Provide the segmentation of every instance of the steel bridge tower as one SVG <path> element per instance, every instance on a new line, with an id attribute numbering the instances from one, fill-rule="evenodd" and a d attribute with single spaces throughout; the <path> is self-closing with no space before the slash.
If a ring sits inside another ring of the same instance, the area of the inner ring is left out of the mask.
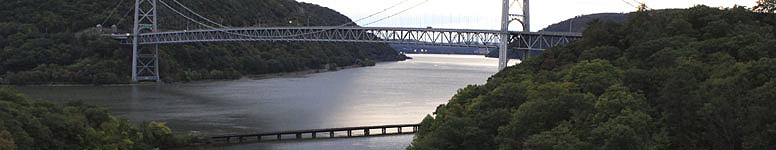
<path id="1" fill-rule="evenodd" d="M 158 57 L 158 45 L 154 44 L 141 46 L 138 42 L 138 36 L 142 33 L 149 33 L 158 32 L 157 19 L 157 0 L 135 0 L 134 27 L 132 33 L 132 45 L 133 49 L 132 64 L 132 82 L 147 81 L 160 81 Z"/>
<path id="2" fill-rule="evenodd" d="M 530 23 L 529 0 L 523 0 L 522 8 L 523 13 L 521 15 L 515 14 L 509 14 L 510 6 L 510 1 L 518 1 L 514 0 L 503 0 L 502 11 L 501 30 L 500 34 L 499 55 L 499 70 L 503 70 L 508 64 L 509 59 L 508 55 L 509 43 L 510 43 L 509 24 L 513 21 L 517 21 L 521 23 L 523 27 L 523 32 L 530 32 Z M 520 61 L 524 61 L 528 56 L 530 52 L 530 48 L 524 52 L 523 57 Z"/>

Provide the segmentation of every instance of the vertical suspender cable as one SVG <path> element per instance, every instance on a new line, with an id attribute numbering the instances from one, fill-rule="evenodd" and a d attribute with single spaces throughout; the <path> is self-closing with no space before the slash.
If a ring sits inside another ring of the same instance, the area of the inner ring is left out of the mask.
<path id="1" fill-rule="evenodd" d="M 174 12 L 181 16 L 182 16 L 191 21 L 206 27 L 212 29 L 230 34 L 241 36 L 254 37 L 266 38 L 267 37 L 292 37 L 305 35 L 323 32 L 347 26 L 354 24 L 359 21 L 372 17 L 378 14 L 386 12 L 390 9 L 392 9 L 410 0 L 404 0 L 396 4 L 381 11 L 360 19 L 356 21 L 354 21 L 331 28 L 323 30 L 287 36 L 255 36 L 236 33 L 231 32 L 223 29 L 219 29 L 206 24 L 199 21 L 197 21 L 192 18 L 187 16 L 171 6 L 162 0 L 158 0 L 168 8 L 169 8 Z M 417 7 L 419 4 L 392 15 L 388 17 L 382 18 L 377 21 L 371 22 L 366 25 L 375 23 L 394 16 L 404 12 L 410 9 Z M 177 3 L 192 13 L 193 13 L 199 17 L 205 18 L 204 17 L 196 13 L 184 6 L 180 3 Z M 223 26 L 223 25 L 213 22 L 207 19 L 208 22 L 215 24 L 219 26 Z M 428 2 L 427 0 L 422 3 Z M 177 1 L 178 0 L 172 0 Z"/>
<path id="2" fill-rule="evenodd" d="M 104 25 L 112 16 L 118 8 L 119 7 L 120 7 L 124 0 L 120 0 L 118 4 L 113 8 L 109 14 L 100 25 Z"/>

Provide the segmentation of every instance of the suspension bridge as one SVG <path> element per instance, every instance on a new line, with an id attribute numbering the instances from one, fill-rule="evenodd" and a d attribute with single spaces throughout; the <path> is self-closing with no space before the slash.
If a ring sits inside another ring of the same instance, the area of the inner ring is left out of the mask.
<path id="1" fill-rule="evenodd" d="M 581 33 L 559 32 L 530 32 L 529 0 L 522 0 L 522 13 L 516 14 L 510 14 L 511 7 L 518 0 L 503 0 L 501 19 L 501 30 L 463 29 L 392 27 L 368 27 L 356 26 L 357 22 L 365 18 L 337 26 L 275 27 L 227 27 L 199 14 L 176 0 L 135 0 L 134 9 L 134 24 L 131 33 L 121 34 L 112 34 L 113 38 L 120 40 L 122 44 L 132 45 L 133 49 L 132 68 L 132 82 L 147 81 L 160 81 L 159 68 L 159 44 L 168 44 L 218 42 L 276 42 L 280 41 L 289 42 L 351 42 L 401 44 L 464 47 L 495 48 L 499 49 L 499 69 L 505 68 L 509 60 L 507 54 L 509 49 L 517 50 L 527 55 L 530 51 L 539 51 L 555 46 L 567 44 L 582 37 Z M 171 12 L 174 17 L 164 16 L 164 18 L 178 19 L 192 23 L 202 28 L 163 31 L 159 30 L 160 9 Z M 512 31 L 508 30 L 510 22 L 519 22 L 523 27 L 523 31 Z M 382 21 L 416 7 L 423 3 L 420 3 L 374 22 Z M 396 6 L 395 5 L 364 18 L 372 17 Z M 529 56 L 523 55 L 523 60 Z"/>

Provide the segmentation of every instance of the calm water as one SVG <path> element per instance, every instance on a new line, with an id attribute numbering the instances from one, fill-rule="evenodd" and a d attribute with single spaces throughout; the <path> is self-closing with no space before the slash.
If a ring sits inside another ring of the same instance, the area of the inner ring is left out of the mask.
<path id="1" fill-rule="evenodd" d="M 117 86 L 59 86 L 55 87 L 37 86 L 16 87 L 18 90 L 36 98 L 42 98 L 58 102 L 79 99 L 89 103 L 105 107 L 114 115 L 134 120 L 164 121 L 177 133 L 197 132 L 210 135 L 236 134 L 309 129 L 376 125 L 419 123 L 425 115 L 432 113 L 439 104 L 446 103 L 457 90 L 471 84 L 482 84 L 497 71 L 497 59 L 471 55 L 407 55 L 414 58 L 406 61 L 378 63 L 377 66 L 342 70 L 334 72 L 256 80 L 250 79 L 157 85 Z M 256 143 L 213 148 L 209 149 L 402 149 L 408 145 L 412 139 L 412 134 L 392 136 Z"/>

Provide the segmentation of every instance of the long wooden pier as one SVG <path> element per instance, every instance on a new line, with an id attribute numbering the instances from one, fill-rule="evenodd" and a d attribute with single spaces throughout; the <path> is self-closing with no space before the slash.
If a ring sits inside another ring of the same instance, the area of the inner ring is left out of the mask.
<path id="1" fill-rule="evenodd" d="M 350 127 L 338 128 L 316 129 L 304 130 L 286 131 L 262 133 L 255 134 L 233 135 L 215 136 L 210 138 L 215 142 L 229 143 L 236 142 L 234 143 L 251 142 L 259 142 L 265 140 L 285 140 L 282 135 L 291 135 L 296 137 L 286 139 L 304 139 L 327 138 L 356 137 L 381 135 L 398 134 L 408 134 L 417 132 L 421 124 L 401 124 L 399 125 L 392 125 L 370 126 Z M 318 137 L 319 132 L 329 136 Z M 403 131 L 404 128 L 411 128 L 411 131 Z M 396 132 L 388 132 L 389 129 L 396 129 Z M 354 131 L 363 133 L 359 135 L 354 134 Z M 371 130 L 380 130 L 376 133 L 372 133 Z M 339 137 L 334 133 L 340 133 Z M 311 135 L 309 136 L 303 136 L 305 135 Z M 271 137 L 269 138 L 263 138 L 265 137 Z"/>

